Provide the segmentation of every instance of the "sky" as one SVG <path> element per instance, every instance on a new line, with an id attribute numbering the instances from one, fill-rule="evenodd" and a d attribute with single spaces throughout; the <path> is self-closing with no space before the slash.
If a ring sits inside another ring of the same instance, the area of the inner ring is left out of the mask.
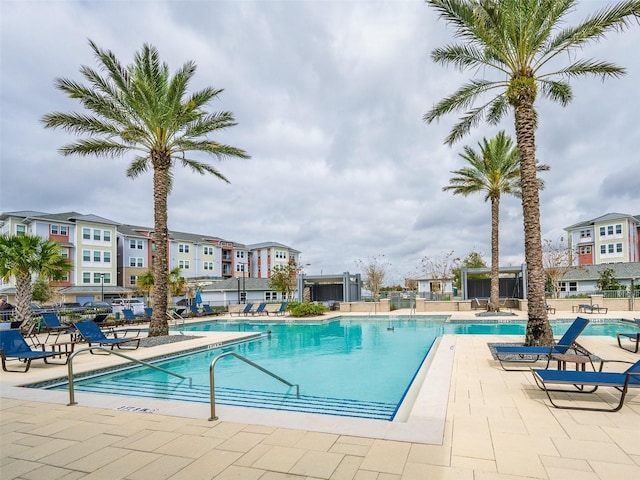
<path id="1" fill-rule="evenodd" d="M 498 126 L 482 124 L 451 148 L 443 142 L 458 117 L 453 113 L 430 125 L 421 119 L 428 110 L 471 78 L 481 76 L 483 72 L 463 72 L 433 63 L 429 53 L 454 41 L 453 30 L 423 1 L 274 0 L 254 1 L 59 1 L 1 0 L 0 13 L 0 212 L 32 210 L 54 213 L 69 211 L 98 215 L 125 224 L 153 226 L 151 172 L 132 180 L 125 175 L 131 158 L 63 157 L 57 149 L 76 138 L 60 130 L 44 129 L 40 120 L 45 113 L 79 111 L 81 106 L 53 87 L 57 77 L 81 80 L 80 66 L 98 66 L 87 40 L 115 53 L 122 63 L 129 64 L 145 42 L 154 45 L 173 72 L 190 59 L 198 65 L 190 91 L 210 86 L 225 89 L 209 106 L 210 111 L 232 111 L 238 124 L 210 138 L 244 149 L 252 158 L 220 161 L 205 156 L 231 183 L 176 167 L 173 190 L 168 199 L 169 229 L 214 236 L 244 244 L 276 241 L 301 251 L 300 261 L 309 275 L 360 271 L 356 262 L 374 259 L 387 265 L 386 285 L 401 283 L 403 278 L 423 275 L 422 258 L 438 260 L 453 250 L 453 257 L 465 258 L 473 250 L 490 260 L 490 207 L 481 194 L 465 197 L 442 191 L 455 171 L 465 165 L 459 155 L 466 144 L 478 150 L 478 142 L 503 130 L 515 138 L 512 113 Z M 640 215 L 640 54 L 640 24 L 620 33 L 610 33 L 604 41 L 586 46 L 570 58 L 593 58 L 617 63 L 628 71 L 624 78 L 604 80 L 586 77 L 571 82 L 575 99 L 566 107 L 538 99 L 537 158 L 552 168 L 542 175 L 547 187 L 541 193 L 542 237 L 555 242 L 566 235 L 562 228 L 612 212 Z M 522 211 L 519 199 L 503 196 L 500 214 L 500 256 L 503 267 L 524 263 Z M 580 20 L 613 1 L 583 0 L 569 19 Z"/>

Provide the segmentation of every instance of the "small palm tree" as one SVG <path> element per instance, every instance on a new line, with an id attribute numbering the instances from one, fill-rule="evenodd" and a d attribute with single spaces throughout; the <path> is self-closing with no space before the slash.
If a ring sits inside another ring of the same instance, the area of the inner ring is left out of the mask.
<path id="1" fill-rule="evenodd" d="M 474 79 L 434 106 L 423 118 L 428 124 L 453 111 L 464 114 L 444 142 L 450 145 L 459 140 L 483 120 L 495 126 L 512 109 L 514 114 L 516 138 L 521 160 L 521 181 L 526 261 L 528 272 L 528 319 L 526 340 L 529 345 L 550 345 L 554 338 L 548 319 L 545 296 L 545 277 L 543 265 L 538 184 L 536 176 L 535 133 L 539 120 L 534 104 L 539 95 L 566 106 L 573 98 L 568 79 L 591 75 L 604 78 L 622 76 L 626 71 L 617 65 L 603 61 L 576 59 L 574 53 L 591 42 L 603 39 L 607 33 L 630 26 L 634 18 L 640 17 L 640 0 L 628 0 L 606 7 L 575 26 L 565 25 L 565 18 L 575 10 L 577 0 L 427 0 L 456 31 L 456 36 L 463 42 L 435 49 L 431 56 L 435 62 L 480 72 L 489 78 Z M 566 58 L 569 63 L 554 70 Z"/>
<path id="2" fill-rule="evenodd" d="M 149 271 L 143 274 L 138 276 L 137 281 L 137 286 L 140 290 L 144 291 L 146 296 L 148 297 L 152 295 L 154 283 L 154 278 L 153 271 L 149 270 Z"/>
<path id="3" fill-rule="evenodd" d="M 13 276 L 16 281 L 16 309 L 15 316 L 17 321 L 25 321 L 31 318 L 32 280 L 34 276 L 41 279 L 62 280 L 72 267 L 67 258 L 62 256 L 59 245 L 55 242 L 44 239 L 38 236 L 22 235 L 11 236 L 7 235 L 0 235 L 0 278 L 7 281 Z"/>
<path id="4" fill-rule="evenodd" d="M 176 267 L 169 272 L 167 281 L 169 293 L 174 296 L 179 295 L 185 290 L 186 280 L 181 274 L 181 267 Z M 153 272 L 149 271 L 139 276 L 137 282 L 138 287 L 149 294 L 154 291 L 154 277 Z"/>
<path id="5" fill-rule="evenodd" d="M 249 157 L 243 150 L 208 139 L 208 135 L 237 124 L 231 112 L 207 113 L 203 108 L 223 91 L 209 87 L 188 95 L 188 86 L 196 70 L 195 62 L 187 62 L 171 77 L 167 63 L 161 63 L 156 48 L 146 44 L 135 56 L 132 65 L 123 66 L 112 52 L 103 50 L 90 41 L 90 45 L 104 74 L 84 65 L 79 69 L 89 86 L 67 79 L 57 79 L 54 85 L 91 113 L 53 113 L 45 115 L 42 120 L 46 128 L 60 128 L 85 137 L 60 149 L 63 155 L 123 156 L 131 153 L 135 154 L 126 174 L 133 179 L 149 170 L 153 170 L 154 230 L 156 253 L 154 267 L 154 310 L 149 329 L 149 336 L 167 335 L 168 331 L 166 312 L 168 288 L 168 262 L 167 247 L 169 240 L 167 210 L 167 200 L 172 187 L 173 167 L 177 164 L 201 174 L 211 174 L 224 181 L 229 182 L 222 174 L 209 164 L 186 157 L 187 152 L 202 152 L 220 159 Z"/>
<path id="6" fill-rule="evenodd" d="M 485 139 L 479 145 L 480 153 L 465 145 L 463 153 L 459 155 L 471 165 L 451 172 L 457 176 L 450 178 L 450 186 L 443 187 L 443 191 L 452 191 L 453 194 L 466 196 L 472 193 L 485 192 L 485 201 L 491 200 L 491 283 L 490 298 L 486 310 L 495 312 L 499 311 L 499 221 L 500 199 L 502 194 L 511 194 L 520 197 L 520 160 L 518 150 L 513 144 L 511 138 L 502 130 L 493 138 L 489 140 Z M 548 170 L 549 166 L 538 164 L 538 171 Z"/>

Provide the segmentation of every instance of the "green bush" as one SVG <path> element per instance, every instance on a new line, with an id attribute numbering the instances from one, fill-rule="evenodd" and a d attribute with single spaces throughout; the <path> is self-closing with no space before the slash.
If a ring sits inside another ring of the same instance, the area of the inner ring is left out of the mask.
<path id="1" fill-rule="evenodd" d="M 291 316 L 296 317 L 300 317 L 317 316 L 322 315 L 327 311 L 326 307 L 322 304 L 306 303 L 294 302 L 290 302 L 287 306 L 287 310 L 289 310 Z"/>

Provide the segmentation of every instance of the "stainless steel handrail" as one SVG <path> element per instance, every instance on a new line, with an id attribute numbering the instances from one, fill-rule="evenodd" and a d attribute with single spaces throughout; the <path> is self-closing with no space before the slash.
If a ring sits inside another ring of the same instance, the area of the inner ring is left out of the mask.
<path id="1" fill-rule="evenodd" d="M 73 359 L 76 355 L 84 352 L 96 350 L 101 350 L 128 360 L 135 363 L 143 365 L 148 367 L 179 378 L 189 380 L 189 387 L 192 388 L 192 378 L 181 375 L 143 361 L 103 347 L 97 346 L 90 346 L 77 351 L 70 355 L 68 361 L 69 402 L 68 406 L 78 404 L 75 402 L 74 389 Z"/>
<path id="2" fill-rule="evenodd" d="M 299 398 L 299 385 L 290 383 L 272 372 L 246 358 L 234 352 L 225 352 L 213 359 L 210 365 L 210 398 L 211 414 L 209 421 L 217 420 L 218 418 L 215 414 L 215 393 L 214 370 L 215 365 L 220 358 L 228 356 L 233 356 L 239 359 L 285 384 L 291 387 L 296 387 L 296 398 Z"/>

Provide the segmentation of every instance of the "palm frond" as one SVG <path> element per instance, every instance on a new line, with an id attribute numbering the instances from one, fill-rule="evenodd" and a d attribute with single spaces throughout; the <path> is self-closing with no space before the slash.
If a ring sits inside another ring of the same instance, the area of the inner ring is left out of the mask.
<path id="1" fill-rule="evenodd" d="M 106 155 L 107 156 L 114 157 L 123 155 L 132 149 L 132 145 L 123 144 L 114 141 L 92 138 L 78 140 L 77 142 L 62 146 L 59 150 L 60 153 L 66 156 L 74 154 L 85 156 L 91 155 L 98 156 Z"/>
<path id="2" fill-rule="evenodd" d="M 603 80 L 608 77 L 619 77 L 626 74 L 626 70 L 623 68 L 609 62 L 601 61 L 597 61 L 589 59 L 585 59 L 573 63 L 568 66 L 556 71 L 540 75 L 539 78 L 544 78 L 552 76 L 577 77 L 587 75 L 591 75 L 600 76 Z"/>
<path id="3" fill-rule="evenodd" d="M 209 164 L 186 158 L 187 157 L 176 157 L 175 160 L 180 162 L 183 167 L 188 167 L 193 171 L 202 175 L 207 174 L 211 174 L 215 176 L 226 183 L 231 183 L 225 176 L 212 166 Z"/>
<path id="4" fill-rule="evenodd" d="M 127 169 L 126 175 L 131 178 L 135 178 L 144 173 L 148 171 L 151 166 L 151 161 L 149 156 L 137 156 Z"/>
<path id="5" fill-rule="evenodd" d="M 569 104 L 573 98 L 573 95 L 571 87 L 567 82 L 561 81 L 557 81 L 539 80 L 540 91 L 543 96 L 561 104 L 563 107 Z"/>
<path id="6" fill-rule="evenodd" d="M 118 136 L 120 131 L 118 127 L 108 121 L 104 121 L 94 116 L 87 115 L 73 112 L 71 113 L 53 112 L 42 117 L 42 121 L 46 127 L 54 128 L 59 127 L 68 132 L 76 134 L 102 135 L 113 136 Z"/>
<path id="7" fill-rule="evenodd" d="M 432 122 L 443 115 L 456 111 L 462 111 L 467 109 L 472 105 L 477 97 L 482 94 L 491 89 L 497 88 L 501 86 L 505 86 L 505 82 L 499 82 L 484 80 L 472 80 L 471 82 L 464 85 L 450 96 L 442 100 L 431 109 L 428 113 L 423 116 L 423 120 L 428 123 Z"/>
<path id="8" fill-rule="evenodd" d="M 198 151 L 205 152 L 214 156 L 221 160 L 234 157 L 246 159 L 251 157 L 243 150 L 238 148 L 212 141 L 204 140 L 196 141 L 183 138 L 176 142 L 175 152 Z"/>

